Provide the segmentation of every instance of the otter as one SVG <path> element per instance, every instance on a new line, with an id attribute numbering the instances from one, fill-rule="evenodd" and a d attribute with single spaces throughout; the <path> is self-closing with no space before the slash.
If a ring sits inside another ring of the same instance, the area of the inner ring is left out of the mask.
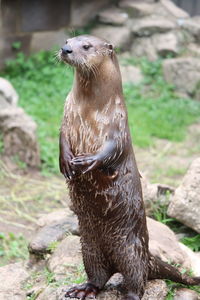
<path id="1" fill-rule="evenodd" d="M 183 275 L 174 267 L 151 255 L 148 245 L 148 233 L 139 172 L 135 160 L 127 117 L 127 112 L 123 95 L 120 71 L 116 55 L 111 43 L 97 37 L 86 35 L 69 38 L 60 51 L 60 59 L 75 68 L 73 87 L 66 100 L 63 119 L 60 132 L 60 169 L 67 181 L 74 211 L 78 216 L 81 238 L 83 261 L 88 279 L 87 283 L 72 288 L 66 292 L 66 297 L 83 299 L 87 297 L 94 298 L 114 273 L 120 272 L 123 276 L 127 292 L 124 296 L 123 300 L 138 300 L 142 298 L 147 280 L 152 279 L 170 279 L 177 282 L 189 285 L 200 284 L 200 278 Z"/>

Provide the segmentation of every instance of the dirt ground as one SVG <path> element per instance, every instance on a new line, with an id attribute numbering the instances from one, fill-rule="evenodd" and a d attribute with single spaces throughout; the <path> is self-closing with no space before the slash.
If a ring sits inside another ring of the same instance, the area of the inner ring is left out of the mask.
<path id="1" fill-rule="evenodd" d="M 13 172 L 8 162 L 0 160 L 0 232 L 6 233 L 11 232 L 15 234 L 22 233 L 29 241 L 36 227 L 38 218 L 43 214 L 54 210 L 58 208 L 65 207 L 69 200 L 66 186 L 64 178 L 60 176 L 43 177 L 38 171 L 20 172 Z M 189 127 L 184 141 L 179 143 L 156 139 L 153 147 L 147 149 L 143 149 L 135 147 L 135 152 L 138 165 L 141 174 L 147 178 L 150 182 L 156 182 L 168 184 L 174 186 L 178 186 L 188 167 L 192 161 L 200 155 L 200 122 Z"/>

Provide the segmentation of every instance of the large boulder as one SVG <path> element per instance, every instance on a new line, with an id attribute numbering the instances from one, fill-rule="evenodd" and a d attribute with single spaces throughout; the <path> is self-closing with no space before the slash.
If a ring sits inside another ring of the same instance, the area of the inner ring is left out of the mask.
<path id="1" fill-rule="evenodd" d="M 125 24 L 125 23 L 128 19 L 128 14 L 122 10 L 114 6 L 103 10 L 98 14 L 98 18 L 101 23 L 108 24 L 117 25 L 121 25 Z"/>
<path id="2" fill-rule="evenodd" d="M 149 15 L 153 13 L 155 8 L 153 4 L 151 3 L 147 3 L 144 1 L 137 1 L 125 0 L 121 0 L 119 4 L 120 7 L 127 11 L 127 12 L 131 18 L 148 16 Z"/>
<path id="3" fill-rule="evenodd" d="M 162 57 L 166 57 L 169 55 L 177 56 L 179 53 L 181 49 L 180 37 L 179 36 L 176 32 L 171 31 L 163 34 L 156 34 L 152 37 L 154 46 L 155 46 L 156 50 L 158 55 Z"/>
<path id="4" fill-rule="evenodd" d="M 167 286 L 165 282 L 161 280 L 152 280 L 147 283 L 144 296 L 143 295 L 142 300 L 164 300 L 167 294 Z M 110 284 L 108 283 L 102 292 L 99 293 L 96 298 L 98 300 L 120 300 L 124 299 L 122 292 L 121 283 L 121 282 L 118 278 L 117 273 L 110 282 Z M 51 287 L 47 287 L 43 293 L 38 296 L 37 300 L 61 300 L 65 299 L 65 295 L 66 291 L 72 286 L 63 286 L 57 289 Z M 77 299 L 73 298 L 71 299 L 75 300 Z"/>
<path id="5" fill-rule="evenodd" d="M 23 283 L 28 279 L 29 275 L 29 274 L 22 264 L 23 263 L 16 263 L 12 264 L 9 264 L 0 268 L 0 299 L 5 300 L 26 300 L 26 294 L 22 287 Z"/>
<path id="6" fill-rule="evenodd" d="M 160 2 L 165 9 L 173 16 L 177 19 L 182 19 L 189 18 L 189 14 L 185 11 L 174 4 L 173 1 L 169 0 L 160 0 Z"/>
<path id="7" fill-rule="evenodd" d="M 162 259 L 163 261 L 168 262 L 172 262 L 172 263 L 180 265 L 185 268 L 189 270 L 191 269 L 192 265 L 191 260 L 188 254 L 184 249 L 180 247 L 178 240 L 173 231 L 167 226 L 150 218 L 147 218 L 147 225 L 149 233 L 149 245 L 150 251 L 153 255 L 158 257 Z"/>
<path id="8" fill-rule="evenodd" d="M 200 299 L 199 295 L 200 294 L 192 290 L 185 288 L 180 288 L 176 290 L 175 293 L 173 300 L 198 300 Z"/>
<path id="9" fill-rule="evenodd" d="M 187 19 L 183 21 L 181 25 L 182 27 L 183 28 L 190 34 L 194 37 L 196 41 L 200 42 L 200 24 L 199 20 L 191 19 Z"/>
<path id="10" fill-rule="evenodd" d="M 48 269 L 56 275 L 56 278 L 61 278 L 65 276 L 67 272 L 76 272 L 78 268 L 82 263 L 82 257 L 81 250 L 80 237 L 71 235 L 69 235 L 60 243 L 54 252 L 51 256 L 48 261 Z"/>
<path id="11" fill-rule="evenodd" d="M 15 106 L 11 106 L 0 110 L 0 129 L 3 135 L 4 149 L 4 153 L 8 156 L 13 156 L 17 155 L 20 160 L 24 162 L 29 166 L 36 167 L 40 165 L 40 160 L 39 149 L 36 136 L 36 124 L 31 117 L 26 114 L 23 109 Z"/>
<path id="12" fill-rule="evenodd" d="M 128 83 L 130 83 L 136 85 L 140 84 L 142 81 L 144 79 L 141 71 L 140 68 L 130 65 L 121 65 L 120 68 L 121 73 L 122 77 L 122 80 L 123 84 Z"/>
<path id="13" fill-rule="evenodd" d="M 18 101 L 18 95 L 11 83 L 7 80 L 1 77 L 0 78 L 0 110 L 6 108 L 11 106 L 9 105 L 13 105 L 16 106 Z"/>
<path id="14" fill-rule="evenodd" d="M 37 232 L 34 236 L 29 244 L 28 248 L 30 253 L 35 255 L 42 256 L 43 254 L 52 252 L 52 246 L 59 241 L 65 238 L 67 234 L 78 234 L 78 221 L 76 216 L 68 209 L 63 209 L 49 214 L 40 218 L 37 223 L 41 225 L 46 225 L 38 228 Z"/>
<path id="15" fill-rule="evenodd" d="M 196 158 L 198 159 L 194 160 L 185 176 L 184 177 L 181 184 L 175 191 L 175 193 L 171 200 L 170 204 L 168 208 L 168 216 L 175 218 L 184 224 L 191 228 L 200 233 L 200 176 L 200 158 Z"/>
<path id="16" fill-rule="evenodd" d="M 163 61 L 163 71 L 165 80 L 169 83 L 175 86 L 175 89 L 181 94 L 188 96 L 193 96 L 195 97 L 200 81 L 200 61 L 198 58 L 190 57 L 183 57 L 179 58 L 167 59 Z"/>
<path id="17" fill-rule="evenodd" d="M 99 25 L 98 27 L 94 28 L 91 32 L 91 34 L 98 37 L 103 38 L 111 42 L 114 46 L 119 48 L 122 50 L 130 49 L 129 48 L 129 47 L 131 43 L 131 31 L 128 27 L 124 26 L 113 26 Z"/>
<path id="18" fill-rule="evenodd" d="M 152 37 L 138 37 L 136 38 L 135 38 L 131 47 L 131 53 L 133 56 L 140 57 L 146 57 L 149 59 L 147 60 L 154 61 L 158 59 L 158 57 L 157 50 L 153 42 Z"/>
<path id="19" fill-rule="evenodd" d="M 176 28 L 177 27 L 176 23 L 172 21 L 162 17 L 155 16 L 153 17 L 148 17 L 142 18 L 138 20 L 134 20 L 132 24 L 132 31 L 134 35 L 142 37 L 149 36 L 150 36 L 156 33 L 160 33 L 167 32 Z"/>

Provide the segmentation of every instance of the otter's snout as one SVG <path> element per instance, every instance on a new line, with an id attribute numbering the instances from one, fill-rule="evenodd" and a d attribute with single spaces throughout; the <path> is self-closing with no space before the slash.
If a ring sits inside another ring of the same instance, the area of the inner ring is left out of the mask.
<path id="1" fill-rule="evenodd" d="M 62 54 L 69 54 L 73 52 L 71 46 L 66 44 L 60 49 L 62 50 Z"/>

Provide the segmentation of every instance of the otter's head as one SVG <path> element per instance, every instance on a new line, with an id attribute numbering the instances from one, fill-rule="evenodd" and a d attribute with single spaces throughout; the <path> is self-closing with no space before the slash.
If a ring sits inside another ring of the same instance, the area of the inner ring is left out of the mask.
<path id="1" fill-rule="evenodd" d="M 101 64 L 106 56 L 112 56 L 113 52 L 113 46 L 105 40 L 93 36 L 87 35 L 82 35 L 80 36 L 74 37 L 67 40 L 65 44 L 60 51 L 60 59 L 66 63 L 82 70 L 91 70 L 94 66 L 94 68 Z"/>

